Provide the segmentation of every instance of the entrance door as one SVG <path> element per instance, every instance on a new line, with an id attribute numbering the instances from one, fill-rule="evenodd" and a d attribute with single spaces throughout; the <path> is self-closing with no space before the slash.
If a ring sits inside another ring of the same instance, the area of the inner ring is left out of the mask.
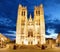
<path id="1" fill-rule="evenodd" d="M 34 42 L 30 41 L 29 40 L 28 45 L 33 45 L 33 43 Z"/>
<path id="2" fill-rule="evenodd" d="M 31 30 L 29 31 L 28 32 L 28 37 L 33 37 L 33 31 Z"/>

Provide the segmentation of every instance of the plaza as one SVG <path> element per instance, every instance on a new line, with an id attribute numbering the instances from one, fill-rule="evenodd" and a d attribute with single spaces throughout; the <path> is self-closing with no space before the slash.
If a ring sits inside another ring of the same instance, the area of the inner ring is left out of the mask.
<path id="1" fill-rule="evenodd" d="M 39 50 L 37 47 L 37 49 L 33 47 L 31 48 L 25 49 L 27 48 L 22 49 L 22 48 L 14 50 L 15 49 L 9 48 L 5 49 L 1 49 L 0 52 L 59 52 L 60 50 L 60 48 L 53 48 L 45 49 L 43 50 L 39 48 Z"/>

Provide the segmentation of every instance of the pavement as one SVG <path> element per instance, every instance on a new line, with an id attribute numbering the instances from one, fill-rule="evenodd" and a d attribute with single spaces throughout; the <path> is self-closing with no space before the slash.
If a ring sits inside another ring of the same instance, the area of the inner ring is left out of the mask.
<path id="1" fill-rule="evenodd" d="M 60 47 L 59 49 L 53 48 L 55 49 L 47 49 L 43 50 L 39 49 L 19 49 L 15 50 L 11 49 L 4 50 L 0 50 L 0 52 L 60 52 Z"/>
<path id="2" fill-rule="evenodd" d="M 39 49 L 37 49 L 37 47 L 32 48 L 34 47 L 28 47 L 23 49 L 23 47 L 15 50 L 14 51 L 11 47 L 10 49 L 10 45 L 7 45 L 6 48 L 2 48 L 1 47 L 0 52 L 60 52 L 60 47 L 53 48 L 43 49 L 45 50 Z M 12 45 L 11 44 L 11 46 L 12 46 Z M 28 49 L 27 50 L 27 48 L 28 48 Z"/>
<path id="3" fill-rule="evenodd" d="M 0 50 L 5 50 L 9 49 L 9 45 L 7 44 L 5 48 L 0 48 Z"/>

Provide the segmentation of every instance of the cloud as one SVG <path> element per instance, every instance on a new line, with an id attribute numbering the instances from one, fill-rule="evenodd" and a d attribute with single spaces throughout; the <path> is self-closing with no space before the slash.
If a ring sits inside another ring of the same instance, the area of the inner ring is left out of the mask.
<path id="1" fill-rule="evenodd" d="M 56 39 L 58 35 L 59 34 L 54 33 L 52 34 L 48 35 L 50 36 L 46 35 L 44 36 L 47 38 L 51 38 Z"/>
<path id="2" fill-rule="evenodd" d="M 6 32 L 5 36 L 10 36 L 10 39 L 12 37 L 16 37 L 16 35 L 14 34 L 7 34 Z"/>
<path id="3" fill-rule="evenodd" d="M 11 26 L 15 26 L 14 21 L 13 21 L 10 19 L 5 17 L 1 17 L 0 15 L 0 25 Z"/>
<path id="4" fill-rule="evenodd" d="M 0 33 L 5 34 L 3 35 L 7 35 L 6 36 L 11 38 L 12 37 L 9 37 L 13 35 L 13 37 L 15 33 L 14 32 L 16 29 L 16 24 L 13 22 L 15 21 L 13 21 L 9 18 L 1 16 L 0 17 Z"/>
<path id="5" fill-rule="evenodd" d="M 2 34 L 5 36 L 11 39 L 12 40 L 14 40 L 16 37 L 16 31 L 8 31 L 6 34 L 6 32 Z"/>
<path id="6" fill-rule="evenodd" d="M 15 40 L 16 37 L 15 34 L 5 34 L 5 36 L 9 38 L 11 40 Z M 12 37 L 12 35 L 13 35 L 13 36 Z"/>
<path id="7" fill-rule="evenodd" d="M 51 34 L 55 33 L 55 29 L 48 29 L 47 32 Z"/>
<path id="8" fill-rule="evenodd" d="M 57 17 L 52 17 L 52 15 L 45 15 L 45 22 L 46 32 L 47 36 L 50 36 L 52 32 L 53 33 L 54 30 L 54 34 L 57 34 L 60 33 L 60 19 Z M 49 31 L 50 31 L 50 32 L 49 33 Z M 53 34 L 52 34 L 52 35 L 53 35 Z"/>
<path id="9" fill-rule="evenodd" d="M 9 31 L 7 31 L 11 33 L 12 32 L 12 34 L 16 34 L 16 31 Z"/>
<path id="10" fill-rule="evenodd" d="M 16 31 L 16 24 L 17 16 L 17 12 L 19 1 L 20 0 L 0 0 L 0 33 L 4 34 L 5 35 L 10 38 L 14 38 L 15 36 L 14 37 L 15 33 L 12 31 Z"/>
<path id="11" fill-rule="evenodd" d="M 44 35 L 47 37 L 45 38 L 51 38 L 56 39 L 58 35 L 58 33 L 55 33 L 55 29 L 51 29 L 53 28 L 49 29 L 48 27 L 47 33 L 48 31 L 49 35 L 48 34 Z"/>

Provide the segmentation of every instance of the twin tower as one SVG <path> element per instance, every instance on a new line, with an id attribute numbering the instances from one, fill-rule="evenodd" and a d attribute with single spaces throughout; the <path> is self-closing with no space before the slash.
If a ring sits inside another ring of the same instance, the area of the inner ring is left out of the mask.
<path id="1" fill-rule="evenodd" d="M 22 5 L 19 5 L 18 12 L 17 24 L 16 29 L 16 44 L 25 45 L 31 45 L 42 44 L 40 45 L 45 44 L 45 27 L 44 14 L 43 5 L 41 3 L 41 5 L 34 8 L 34 16 L 33 20 L 31 14 L 28 20 L 27 13 L 27 7 L 23 7 Z"/>

